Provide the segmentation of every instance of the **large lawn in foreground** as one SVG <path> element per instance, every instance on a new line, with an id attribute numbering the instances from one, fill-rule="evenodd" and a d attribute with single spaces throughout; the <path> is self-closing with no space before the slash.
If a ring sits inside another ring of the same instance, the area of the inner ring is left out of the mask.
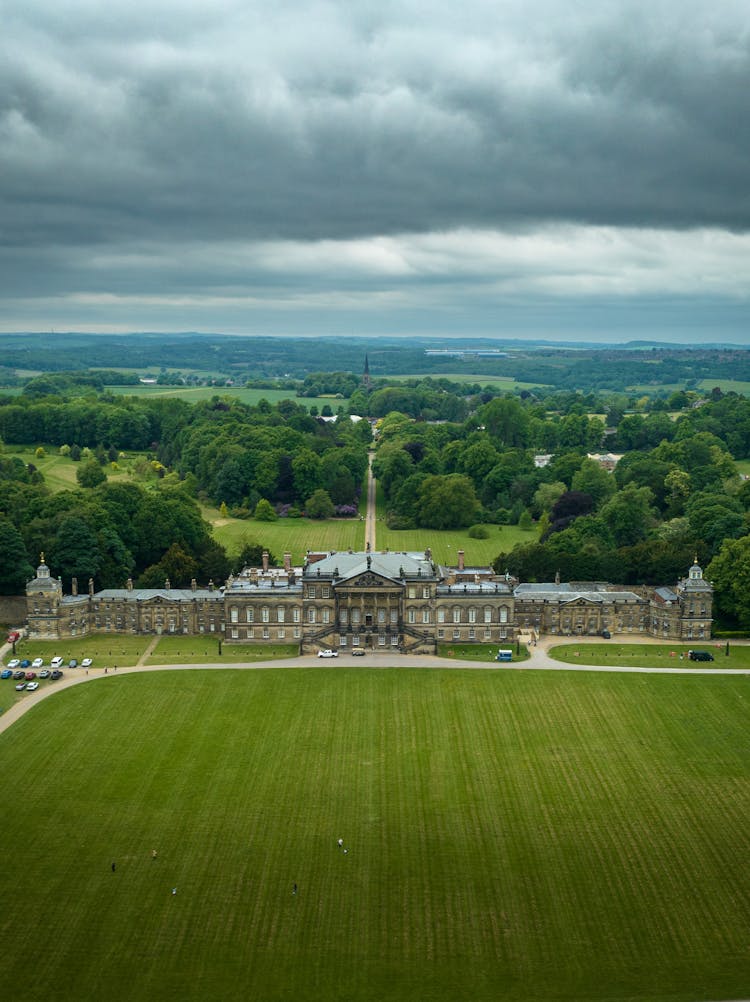
<path id="1" fill-rule="evenodd" d="M 100 678 L 47 699 L 1 736 L 2 778 L 0 784 L 5 852 L 0 855 L 3 944 L 0 979 L 7 999 L 264 1000 L 680 1000 L 743 998 L 750 983 L 750 829 L 750 713 L 746 679 L 443 670 L 318 669 L 179 671 Z"/>

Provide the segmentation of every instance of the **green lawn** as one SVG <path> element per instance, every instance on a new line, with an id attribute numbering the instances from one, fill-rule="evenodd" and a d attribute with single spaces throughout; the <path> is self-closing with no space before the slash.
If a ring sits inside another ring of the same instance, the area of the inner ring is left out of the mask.
<path id="1" fill-rule="evenodd" d="M 678 1002 L 746 997 L 750 976 L 750 753 L 746 678 L 607 676 L 541 673 L 338 669 L 172 672 L 98 678 L 42 702 L 1 736 L 3 843 L 0 874 L 4 943 L 0 963 L 4 997 L 15 1000 L 277 1000 L 347 1002 L 418 1000 L 534 1000 Z"/>
<path id="2" fill-rule="evenodd" d="M 730 643 L 727 657 L 725 642 L 709 641 L 693 641 L 687 644 L 678 643 L 658 644 L 617 643 L 613 641 L 598 643 L 565 643 L 550 649 L 550 656 L 562 662 L 574 664 L 636 666 L 640 667 L 719 668 L 750 668 L 750 646 Z M 714 655 L 715 662 L 694 662 L 689 660 L 687 652 L 691 648 L 706 650 Z"/>
<path id="3" fill-rule="evenodd" d="M 214 538 L 225 547 L 230 556 L 238 554 L 245 542 L 257 542 L 269 549 L 281 564 L 284 552 L 291 552 L 294 565 L 300 565 L 307 551 L 326 552 L 333 550 L 364 550 L 365 523 L 356 519 L 315 520 L 299 518 L 286 518 L 271 522 L 222 518 L 216 509 L 203 507 L 203 516 L 212 524 Z"/>
<path id="4" fill-rule="evenodd" d="M 46 486 L 53 492 L 78 488 L 76 473 L 80 466 L 80 462 L 75 462 L 66 456 L 61 456 L 56 446 L 44 445 L 46 455 L 42 457 L 35 457 L 35 446 L 6 445 L 4 449 L 6 455 L 19 457 L 26 464 L 31 463 L 43 474 Z M 119 463 L 116 469 L 109 463 L 102 467 L 109 480 L 130 479 L 129 471 L 134 460 L 141 458 L 143 454 L 129 453 L 125 459 Z"/>
<path id="5" fill-rule="evenodd" d="M 264 661 L 281 658 L 292 658 L 299 656 L 299 643 L 279 644 L 236 644 L 223 642 L 219 654 L 219 639 L 213 636 L 161 636 L 147 660 L 148 665 L 198 663 L 234 663 Z"/>
<path id="6" fill-rule="evenodd" d="M 117 663 L 121 666 L 135 665 L 153 638 L 149 636 L 136 636 L 116 634 L 94 633 L 81 638 L 68 638 L 58 641 L 20 640 L 16 645 L 16 657 L 32 659 L 42 657 L 48 666 L 51 658 L 58 655 L 64 658 L 66 663 L 73 657 L 79 661 L 86 657 L 91 657 L 98 668 Z M 6 662 L 12 656 L 9 652 L 5 657 Z"/>

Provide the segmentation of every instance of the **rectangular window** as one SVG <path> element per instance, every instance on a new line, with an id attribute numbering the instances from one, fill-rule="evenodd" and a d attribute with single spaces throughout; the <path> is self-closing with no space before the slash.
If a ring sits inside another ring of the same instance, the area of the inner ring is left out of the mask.
<path id="1" fill-rule="evenodd" d="M 377 610 L 377 622 L 380 624 L 384 624 L 386 621 L 386 611 L 383 607 Z"/>
<path id="2" fill-rule="evenodd" d="M 270 639 L 270 631 L 268 627 L 264 625 L 263 630 L 263 639 Z"/>
<path id="3" fill-rule="evenodd" d="M 299 623 L 300 621 L 300 610 L 297 606 L 293 610 L 293 622 L 295 623 Z"/>
<path id="4" fill-rule="evenodd" d="M 322 589 L 322 598 L 327 599 L 330 597 L 330 588 L 327 586 L 323 586 Z"/>
<path id="5" fill-rule="evenodd" d="M 507 623 L 508 619 L 508 611 L 507 607 L 503 606 L 500 610 L 500 623 Z"/>
<path id="6" fill-rule="evenodd" d="M 391 636 L 391 646 L 393 647 L 397 647 L 399 642 L 399 636 L 395 634 Z"/>
<path id="7" fill-rule="evenodd" d="M 438 639 L 443 641 L 445 633 L 444 629 L 439 628 L 438 631 Z"/>
<path id="8" fill-rule="evenodd" d="M 285 607 L 277 607 L 277 623 L 285 623 Z"/>
<path id="9" fill-rule="evenodd" d="M 342 647 L 346 647 L 347 645 L 347 639 L 345 635 L 341 634 L 339 637 L 339 646 Z"/>
<path id="10" fill-rule="evenodd" d="M 357 625 L 360 623 L 361 618 L 360 609 L 352 609 L 352 616 L 351 618 L 352 624 Z"/>
<path id="11" fill-rule="evenodd" d="M 239 630 L 236 628 L 232 628 L 231 631 L 231 635 L 232 639 L 238 639 L 239 637 Z"/>
<path id="12" fill-rule="evenodd" d="M 411 625 L 415 623 L 415 611 L 412 607 L 408 611 L 408 621 Z"/>
<path id="13" fill-rule="evenodd" d="M 352 639 L 352 647 L 356 647 L 360 645 L 360 638 L 358 634 L 353 634 Z"/>
<path id="14" fill-rule="evenodd" d="M 340 621 L 341 625 L 348 625 L 348 609 L 340 609 Z"/>
<path id="15" fill-rule="evenodd" d="M 445 623 L 445 609 L 441 607 L 437 612 L 437 623 Z"/>
<path id="16" fill-rule="evenodd" d="M 491 629 L 485 629 L 484 632 L 484 639 L 488 641 L 491 639 Z"/>
<path id="17" fill-rule="evenodd" d="M 307 591 L 307 598 L 310 599 L 314 599 L 315 597 L 315 587 L 313 586 L 308 586 Z"/>
<path id="18" fill-rule="evenodd" d="M 247 639 L 253 639 L 254 634 L 254 630 L 251 628 L 246 629 Z"/>
<path id="19" fill-rule="evenodd" d="M 314 607 L 308 608 L 308 623 L 316 623 L 316 611 Z"/>
<path id="20" fill-rule="evenodd" d="M 453 623 L 461 623 L 461 612 L 459 608 L 453 608 Z"/>
<path id="21" fill-rule="evenodd" d="M 475 629 L 470 627 L 469 632 L 469 639 L 470 641 L 474 641 L 476 639 L 475 634 Z"/>
<path id="22" fill-rule="evenodd" d="M 330 610 L 327 606 L 322 609 L 322 622 L 327 625 L 330 621 Z"/>
<path id="23" fill-rule="evenodd" d="M 453 634 L 453 639 L 457 641 L 460 640 L 460 630 L 456 629 L 454 629 Z"/>
<path id="24" fill-rule="evenodd" d="M 492 619 L 492 611 L 490 607 L 484 607 L 484 621 L 486 624 L 491 623 Z"/>
<path id="25" fill-rule="evenodd" d="M 386 644 L 386 638 L 385 634 L 379 634 L 378 637 L 378 645 L 383 648 Z"/>
<path id="26" fill-rule="evenodd" d="M 422 620 L 423 624 L 430 624 L 430 609 L 423 609 L 422 614 Z"/>
<path id="27" fill-rule="evenodd" d="M 398 624 L 398 609 L 390 609 L 390 620 L 391 624 Z"/>
<path id="28" fill-rule="evenodd" d="M 476 623 L 476 608 L 470 607 L 468 614 L 468 619 L 469 623 Z"/>
<path id="29" fill-rule="evenodd" d="M 412 586 L 409 586 L 408 591 L 408 598 L 411 599 L 415 599 L 416 597 L 416 587 Z"/>
<path id="30" fill-rule="evenodd" d="M 293 633 L 295 639 L 299 639 L 301 632 L 300 627 L 295 625 Z"/>
<path id="31" fill-rule="evenodd" d="M 269 608 L 264 606 L 261 611 L 262 615 L 262 623 L 269 623 Z"/>
<path id="32" fill-rule="evenodd" d="M 425 599 L 429 599 L 430 597 L 430 590 L 428 586 L 424 586 L 422 590 L 422 598 Z"/>
<path id="33" fill-rule="evenodd" d="M 285 629 L 281 628 L 277 631 L 278 635 L 278 639 L 281 640 L 285 639 Z"/>
<path id="34" fill-rule="evenodd" d="M 235 606 L 230 609 L 230 619 L 231 623 L 238 623 L 238 610 Z"/>

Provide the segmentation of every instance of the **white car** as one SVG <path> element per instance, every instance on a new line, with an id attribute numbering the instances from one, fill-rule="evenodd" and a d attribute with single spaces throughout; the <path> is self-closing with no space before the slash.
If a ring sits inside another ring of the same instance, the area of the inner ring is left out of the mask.
<path id="1" fill-rule="evenodd" d="M 33 669 L 37 669 L 43 667 L 44 663 L 44 659 L 39 657 L 34 659 L 31 666 Z"/>
<path id="2" fill-rule="evenodd" d="M 52 669 L 58 668 L 62 667 L 64 660 L 62 656 L 56 656 L 52 658 L 50 664 Z"/>
<path id="3" fill-rule="evenodd" d="M 13 658 L 8 662 L 7 667 L 11 669 L 15 669 L 19 668 L 20 664 L 20 660 L 17 658 Z"/>
<path id="4" fill-rule="evenodd" d="M 28 683 L 26 687 L 26 691 L 36 691 L 39 687 L 39 682 L 35 681 L 31 681 L 33 682 Z"/>
<path id="5" fill-rule="evenodd" d="M 338 657 L 338 652 L 330 649 L 322 649 L 317 652 L 317 656 L 321 658 L 331 658 Z"/>
<path id="6" fill-rule="evenodd" d="M 92 665 L 92 659 L 87 657 L 88 658 L 84 658 L 81 662 L 81 667 L 86 668 L 91 667 Z"/>

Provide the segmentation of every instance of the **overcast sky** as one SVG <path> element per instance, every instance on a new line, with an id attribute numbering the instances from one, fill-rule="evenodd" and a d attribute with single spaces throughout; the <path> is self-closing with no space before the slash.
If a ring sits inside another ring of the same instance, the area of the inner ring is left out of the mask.
<path id="1" fill-rule="evenodd" d="M 0 330 L 184 330 L 269 334 L 421 334 L 749 342 L 750 334 L 750 7 L 748 0 L 619 0 L 346 0 L 308 4 L 294 0 L 0 0 Z"/>

